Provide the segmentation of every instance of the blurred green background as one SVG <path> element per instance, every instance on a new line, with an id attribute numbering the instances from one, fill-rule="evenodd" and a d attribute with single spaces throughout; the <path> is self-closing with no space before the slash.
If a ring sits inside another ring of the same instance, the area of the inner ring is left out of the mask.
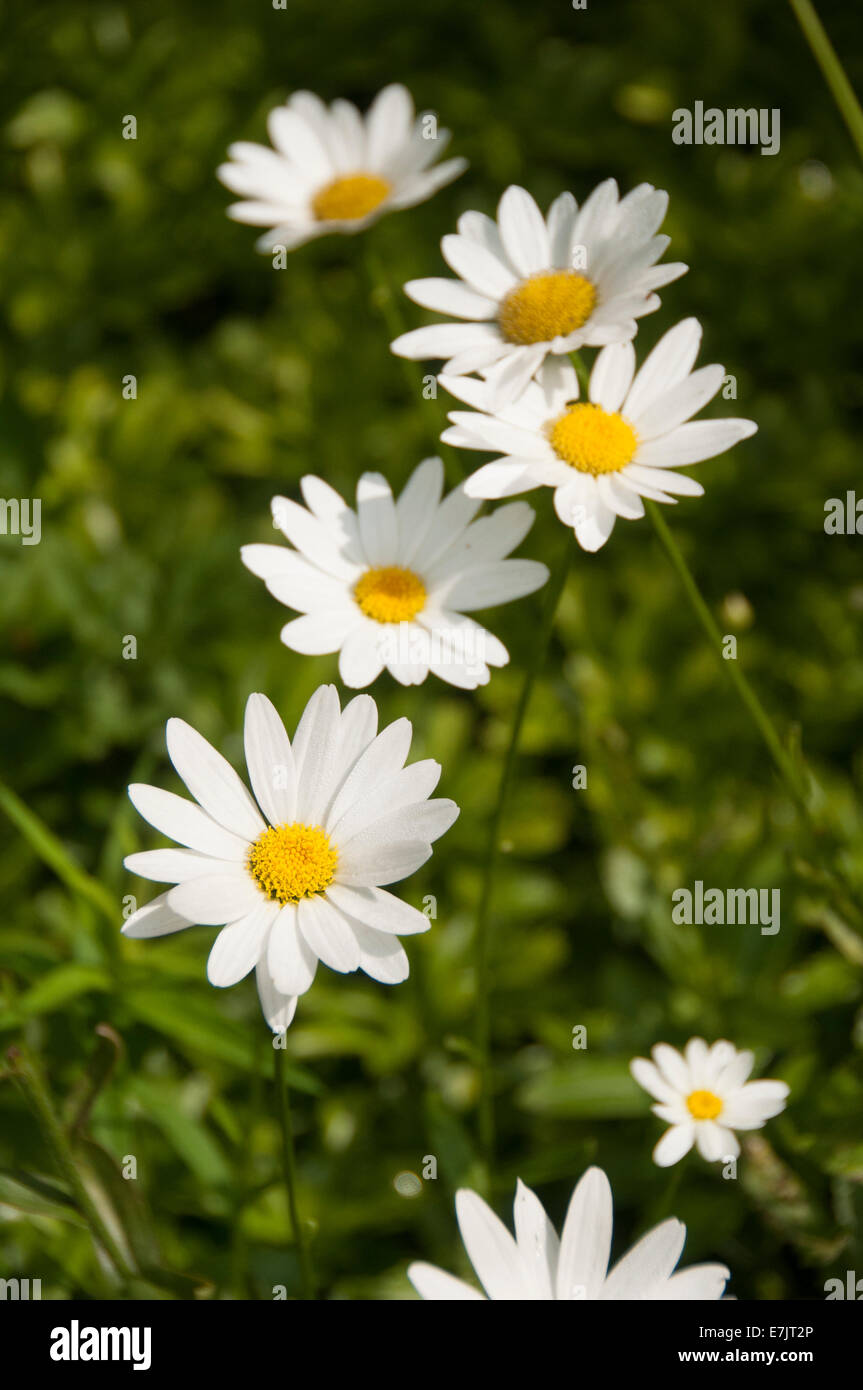
<path id="1" fill-rule="evenodd" d="M 0 1042 L 27 1041 L 68 1120 L 111 1047 L 93 1031 L 107 1022 L 123 1046 L 84 1126 L 101 1155 L 137 1157 L 138 1182 L 121 1184 L 169 1269 L 209 1280 L 215 1297 L 271 1297 L 273 1284 L 300 1289 L 279 1173 L 270 1043 L 251 980 L 228 992 L 210 989 L 204 973 L 211 928 L 143 944 L 119 938 L 122 896 L 158 892 L 123 872 L 123 854 L 159 843 L 124 797 L 130 779 L 178 787 L 164 752 L 165 718 L 182 715 L 241 766 L 242 708 L 250 690 L 266 690 L 292 728 L 311 691 L 336 675 L 335 658 L 300 658 L 278 644 L 286 613 L 239 563 L 241 543 L 274 540 L 267 503 L 312 470 L 350 496 L 362 469 L 381 469 L 397 486 L 433 447 L 448 402 L 424 403 L 388 347 L 387 314 L 410 327 L 430 319 L 397 292 L 404 279 L 444 273 L 437 243 L 465 208 L 491 210 L 508 182 L 524 183 L 544 206 L 565 186 L 582 199 L 605 176 L 669 189 L 672 254 L 692 267 L 638 332 L 639 353 L 686 314 L 704 321 L 704 355 L 738 377 L 738 401 L 715 409 L 757 419 L 757 437 L 696 471 L 707 496 L 664 513 L 785 740 L 799 737 L 819 788 L 814 807 L 824 854 L 861 883 L 862 540 L 823 534 L 824 503 L 858 483 L 862 386 L 857 310 L 863 173 L 789 8 L 772 0 L 519 4 L 341 4 L 150 0 L 146 5 L 70 1 L 62 6 L 3 6 L 0 258 L 0 496 L 42 498 L 42 543 L 0 536 L 0 774 L 105 891 L 104 909 L 60 881 L 1 814 Z M 499 1140 L 492 1199 L 508 1220 L 516 1175 L 536 1187 L 559 1223 L 573 1183 L 590 1161 L 607 1169 L 617 1198 L 616 1251 L 669 1212 L 689 1225 L 684 1261 L 725 1260 L 737 1298 L 822 1298 L 824 1281 L 863 1266 L 863 940 L 827 900 L 787 794 L 697 627 L 647 522 L 621 523 L 600 555 L 577 554 L 545 672 L 530 709 L 495 895 L 493 1016 Z M 452 1203 L 455 1187 L 477 1181 L 471 938 L 485 839 L 510 720 L 542 606 L 542 593 L 487 616 L 514 659 L 483 691 L 464 695 L 434 681 L 405 692 L 385 676 L 371 689 L 386 721 L 406 713 L 415 725 L 414 757 L 436 756 L 462 817 L 403 895 L 438 899 L 433 930 L 408 942 L 412 978 L 395 989 L 321 970 L 289 1033 L 302 1195 L 322 1290 L 331 1298 L 408 1298 L 410 1258 L 463 1268 Z M 366 104 L 393 79 L 441 116 L 470 171 L 424 206 L 389 218 L 361 238 L 332 238 L 292 253 L 282 272 L 253 252 L 254 229 L 229 222 L 214 171 L 232 139 L 265 140 L 265 112 L 300 87 Z M 668 1175 L 649 1161 L 662 1127 L 627 1074 L 630 1057 L 698 1033 L 756 1049 L 758 1071 L 791 1083 L 789 1109 L 749 1142 L 735 1182 L 691 1156 Z M 104 1279 L 20 1092 L 0 1083 L 0 1275 L 41 1278 L 46 1299 L 99 1295 Z M 699 879 L 708 885 L 781 888 L 781 931 L 671 925 L 670 893 Z M 695 103 L 781 109 L 781 152 L 672 144 L 671 111 Z M 823 0 L 819 11 L 859 91 L 863 56 L 853 8 Z M 523 553 L 553 561 L 565 537 L 544 491 Z M 438 1180 L 394 1185 L 399 1173 L 421 1174 L 425 1155 L 437 1156 Z M 372 292 L 367 253 L 386 265 L 392 283 Z M 120 137 L 125 114 L 137 117 L 137 141 Z M 589 1050 L 572 1050 L 577 1024 L 587 1025 Z M 169 1296 L 145 1282 L 113 1292 Z M 570 787 L 577 763 L 589 770 L 586 790 Z M 126 375 L 137 376 L 138 400 L 122 399 Z M 125 636 L 137 637 L 137 660 L 122 659 Z"/>

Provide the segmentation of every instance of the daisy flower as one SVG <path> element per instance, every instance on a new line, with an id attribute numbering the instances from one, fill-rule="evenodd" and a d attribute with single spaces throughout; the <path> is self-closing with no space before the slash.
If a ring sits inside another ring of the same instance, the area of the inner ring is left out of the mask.
<path id="1" fill-rule="evenodd" d="M 546 566 L 533 560 L 506 558 L 531 527 L 535 513 L 525 503 L 499 508 L 493 515 L 473 521 L 480 504 L 457 487 L 442 500 L 443 470 L 440 458 L 430 458 L 419 464 L 396 501 L 384 476 L 368 472 L 358 480 L 355 511 L 321 478 L 306 475 L 300 483 L 306 507 L 280 496 L 272 499 L 273 521 L 294 548 L 256 543 L 242 548 L 243 564 L 264 581 L 273 597 L 303 615 L 284 625 L 280 640 L 297 652 L 316 655 L 339 652 L 339 673 L 346 687 L 362 688 L 374 681 L 385 667 L 401 685 L 421 684 L 430 672 L 466 690 L 489 682 L 489 666 L 501 667 L 510 660 L 504 644 L 465 614 L 527 595 L 540 587 L 549 576 Z"/>
<path id="2" fill-rule="evenodd" d="M 711 1162 L 738 1157 L 741 1149 L 734 1131 L 758 1129 L 784 1109 L 790 1089 L 785 1083 L 773 1080 L 747 1081 L 755 1058 L 751 1051 L 738 1051 L 729 1041 L 721 1040 L 708 1047 L 704 1040 L 695 1036 L 687 1044 L 682 1054 L 667 1044 L 657 1044 L 652 1050 L 653 1062 L 643 1058 L 633 1059 L 630 1070 L 638 1084 L 657 1100 L 652 1112 L 670 1125 L 653 1150 L 653 1161 L 660 1167 L 669 1167 L 685 1156 L 694 1144 L 703 1158 Z"/>
<path id="3" fill-rule="evenodd" d="M 443 441 L 459 447 L 500 453 L 500 457 L 478 469 L 464 484 L 468 496 L 496 499 L 544 486 L 553 487 L 555 510 L 585 550 L 596 551 L 608 540 L 617 518 L 638 519 L 644 515 L 642 497 L 673 504 L 675 495 L 700 496 L 704 489 L 695 479 L 674 470 L 720 454 L 756 431 L 756 423 L 740 418 L 694 421 L 690 418 L 714 397 L 724 382 L 724 368 L 716 363 L 692 371 L 701 340 L 701 325 L 693 317 L 677 324 L 661 338 L 635 374 L 635 354 L 631 343 L 609 345 L 598 354 L 590 376 L 588 401 L 580 401 L 578 377 L 570 362 L 548 361 L 517 401 L 497 411 L 493 406 L 495 367 L 484 380 L 442 375 L 439 379 L 449 392 L 474 408 L 450 413 L 451 428 L 442 435 Z"/>
<path id="4" fill-rule="evenodd" d="M 652 1229 L 608 1272 L 612 1238 L 613 1208 L 611 1187 L 604 1172 L 594 1166 L 585 1173 L 573 1192 L 560 1241 L 539 1199 L 519 1179 L 514 1204 L 515 1239 L 479 1195 L 464 1188 L 456 1196 L 457 1219 L 465 1249 L 488 1299 L 518 1301 L 719 1300 L 729 1277 L 729 1269 L 717 1264 L 700 1265 L 674 1272 L 683 1250 L 687 1228 L 673 1217 Z M 407 1276 L 425 1300 L 483 1300 L 484 1295 L 467 1283 L 430 1264 L 413 1263 Z"/>
<path id="5" fill-rule="evenodd" d="M 271 228 L 257 241 L 257 250 L 267 251 L 280 244 L 289 250 L 328 233 L 353 233 L 363 230 L 387 212 L 415 206 L 461 174 L 468 164 L 459 157 L 430 168 L 449 142 L 450 132 L 439 128 L 430 112 L 415 117 L 412 97 L 405 87 L 394 83 L 378 93 L 364 117 L 350 101 L 336 100 L 328 107 L 315 94 L 296 91 L 285 104 L 271 111 L 266 122 L 273 148 L 242 141 L 229 146 L 230 161 L 216 171 L 222 183 L 244 200 L 229 207 L 228 215 L 241 222 Z"/>
<path id="6" fill-rule="evenodd" d="M 411 281 L 403 289 L 420 306 L 467 321 L 429 326 L 402 335 L 390 345 L 395 354 L 412 359 L 449 358 L 444 370 L 453 375 L 472 373 L 499 362 L 502 369 L 495 380 L 496 406 L 513 400 L 535 374 L 548 354 L 564 354 L 585 346 L 600 346 L 633 338 L 637 330 L 636 319 L 660 307 L 655 289 L 679 277 L 687 268 L 683 263 L 656 264 L 669 244 L 669 237 L 655 235 L 665 216 L 669 195 L 642 183 L 619 201 L 616 181 L 609 179 L 595 189 L 581 208 L 567 191 L 554 200 L 545 219 L 531 195 L 521 187 L 509 186 L 500 200 L 496 222 L 477 211 L 466 212 L 458 221 L 458 234 L 446 236 L 441 243 L 442 255 L 459 279 L 435 278 Z"/>
<path id="7" fill-rule="evenodd" d="M 262 693 L 249 696 L 243 742 L 253 797 L 229 763 L 195 730 L 176 717 L 167 721 L 167 753 L 194 800 L 149 785 L 133 784 L 128 793 L 138 812 L 155 828 L 183 846 L 132 854 L 123 861 L 131 873 L 174 886 L 131 915 L 122 929 L 126 937 L 159 937 L 196 924 L 222 927 L 208 956 L 209 983 L 222 988 L 238 983 L 255 967 L 261 1007 L 270 1028 L 279 1033 L 291 1023 L 298 997 L 310 989 L 319 960 L 341 974 L 361 969 L 381 983 L 401 983 L 410 971 L 398 936 L 428 930 L 429 918 L 384 889 L 414 872 L 432 855 L 431 844 L 455 821 L 459 810 L 451 800 L 429 799 L 441 772 L 431 759 L 405 767 L 413 731 L 404 717 L 377 733 L 378 710 L 370 696 L 357 696 L 342 712 L 335 686 L 323 686 L 310 698 L 291 742 L 274 707 Z"/>

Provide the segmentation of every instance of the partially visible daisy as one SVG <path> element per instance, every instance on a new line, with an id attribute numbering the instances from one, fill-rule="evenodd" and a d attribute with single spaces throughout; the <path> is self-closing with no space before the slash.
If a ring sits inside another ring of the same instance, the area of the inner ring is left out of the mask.
<path id="1" fill-rule="evenodd" d="M 530 1301 L 625 1301 L 720 1300 L 730 1271 L 720 1264 L 705 1264 L 674 1272 L 683 1250 L 687 1228 L 672 1217 L 649 1231 L 609 1272 L 614 1207 L 610 1185 L 604 1171 L 592 1166 L 584 1175 L 573 1192 L 560 1241 L 535 1193 L 518 1180 L 514 1205 L 515 1239 L 478 1194 L 464 1188 L 457 1193 L 456 1206 L 459 1227 L 465 1249 L 489 1300 Z M 438 1301 L 483 1301 L 484 1295 L 474 1287 L 432 1265 L 420 1262 L 410 1265 L 407 1275 L 423 1299 Z"/>
<path id="2" fill-rule="evenodd" d="M 278 1033 L 291 1024 L 298 997 L 310 988 L 319 960 L 341 974 L 361 969 L 381 983 L 399 983 L 409 975 L 408 959 L 397 937 L 429 929 L 429 918 L 384 889 L 417 870 L 432 854 L 431 844 L 455 821 L 459 810 L 452 800 L 430 798 L 440 775 L 440 766 L 430 759 L 405 767 L 412 734 L 411 723 L 403 717 L 377 734 L 377 708 L 370 696 L 357 696 L 342 712 L 335 686 L 322 686 L 311 696 L 291 742 L 274 707 L 262 693 L 249 696 L 245 719 L 245 756 L 254 799 L 230 764 L 195 730 L 176 717 L 167 722 L 168 755 L 194 801 L 143 783 L 129 786 L 130 799 L 149 824 L 183 846 L 135 853 L 125 859 L 126 868 L 142 877 L 176 885 L 137 910 L 123 925 L 123 934 L 138 938 L 162 936 L 196 924 L 222 927 L 208 956 L 209 983 L 222 988 L 238 983 L 254 968 L 262 1010 L 271 1028 Z"/>
<path id="3" fill-rule="evenodd" d="M 701 340 L 701 325 L 693 317 L 677 324 L 662 337 L 637 371 L 632 343 L 609 345 L 598 354 L 590 376 L 588 401 L 580 402 L 577 373 L 568 361 L 548 361 L 514 404 L 494 410 L 496 368 L 490 369 L 486 380 L 441 375 L 440 381 L 450 393 L 473 407 L 472 412 L 454 411 L 448 417 L 453 423 L 441 439 L 458 447 L 498 453 L 502 456 L 478 469 L 464 484 L 468 496 L 496 499 L 544 486 L 554 487 L 554 509 L 585 550 L 595 551 L 605 544 L 618 517 L 636 519 L 644 516 L 642 497 L 673 504 L 675 494 L 700 497 L 704 489 L 695 479 L 673 470 L 720 454 L 758 429 L 753 421 L 737 418 L 695 421 L 690 418 L 713 398 L 723 385 L 724 368 L 716 363 L 692 371 Z"/>
<path id="4" fill-rule="evenodd" d="M 502 368 L 495 379 L 495 407 L 513 400 L 535 374 L 548 354 L 564 354 L 585 346 L 599 346 L 631 339 L 637 331 L 636 319 L 660 307 L 655 290 L 682 275 L 688 267 L 681 263 L 657 264 L 671 240 L 656 233 L 665 216 L 669 195 L 642 183 L 619 201 L 617 183 L 611 178 L 595 188 L 580 210 L 573 196 L 565 191 L 553 202 L 545 219 L 531 195 L 521 187 L 510 185 L 500 200 L 496 222 L 480 212 L 467 212 L 458 220 L 458 234 L 443 237 L 442 255 L 459 279 L 433 278 L 408 282 L 404 291 L 419 305 L 467 322 L 434 325 L 403 334 L 391 344 L 394 353 L 411 359 L 448 358 L 444 371 L 454 375 L 472 373 L 499 362 Z"/>
<path id="5" fill-rule="evenodd" d="M 691 1038 L 682 1054 L 667 1044 L 657 1044 L 652 1050 L 653 1062 L 643 1058 L 633 1059 L 630 1070 L 636 1081 L 659 1102 L 652 1106 L 653 1113 L 670 1125 L 653 1150 L 653 1159 L 659 1167 L 671 1166 L 685 1156 L 695 1144 L 702 1157 L 711 1162 L 738 1157 L 741 1149 L 734 1131 L 758 1129 L 784 1109 L 790 1088 L 778 1080 L 747 1081 L 755 1058 L 751 1051 L 738 1051 L 729 1041 L 721 1040 L 709 1047 L 702 1038 Z"/>
<path id="6" fill-rule="evenodd" d="M 435 118 L 427 113 L 415 117 L 412 97 L 405 87 L 394 83 L 378 93 L 364 117 L 350 101 L 336 100 L 328 107 L 312 92 L 298 91 L 268 115 L 268 130 L 274 149 L 244 141 L 229 146 L 230 161 L 216 171 L 223 184 L 244 199 L 227 210 L 235 220 L 272 229 L 257 240 L 257 250 L 267 251 L 279 244 L 290 250 L 314 238 L 331 233 L 356 233 L 388 212 L 410 207 L 431 197 L 437 189 L 456 178 L 467 167 L 465 159 L 455 158 L 430 168 L 449 142 L 450 132 L 437 126 Z"/>
<path id="7" fill-rule="evenodd" d="M 314 476 L 303 477 L 301 487 L 307 508 L 280 496 L 272 501 L 273 521 L 295 548 L 255 543 L 242 548 L 243 563 L 264 581 L 273 597 L 304 615 L 283 626 L 280 639 L 291 649 L 306 654 L 339 653 L 339 672 L 346 687 L 359 688 L 371 684 L 385 667 L 403 685 L 421 684 L 430 672 L 456 686 L 472 689 L 490 680 L 489 666 L 503 667 L 510 659 L 503 643 L 464 614 L 517 599 L 538 589 L 548 578 L 547 566 L 534 560 L 506 558 L 533 524 L 534 511 L 524 502 L 498 509 L 493 515 L 472 521 L 481 504 L 457 487 L 442 500 L 443 470 L 440 458 L 430 458 L 418 465 L 396 501 L 384 476 L 372 472 L 360 476 L 354 511 L 329 484 Z"/>

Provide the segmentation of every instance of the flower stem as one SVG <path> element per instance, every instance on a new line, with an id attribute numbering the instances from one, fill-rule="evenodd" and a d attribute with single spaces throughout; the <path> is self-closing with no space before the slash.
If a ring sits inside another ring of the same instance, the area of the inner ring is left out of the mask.
<path id="1" fill-rule="evenodd" d="M 775 730 L 773 724 L 736 661 L 724 660 L 722 656 L 723 636 L 699 589 L 682 553 L 656 503 L 645 499 L 645 506 L 656 532 L 718 659 L 730 678 L 806 820 L 810 819 L 807 787 Z"/>
<path id="2" fill-rule="evenodd" d="M 477 989 L 477 1023 L 476 1044 L 480 1070 L 479 1125 L 479 1141 L 486 1168 L 490 1172 L 495 1138 L 493 1089 L 491 1071 L 491 1010 L 490 925 L 495 875 L 500 849 L 500 831 L 511 787 L 520 737 L 532 692 L 545 660 L 559 603 L 564 590 L 574 547 L 573 537 L 567 533 L 558 563 L 553 572 L 547 594 L 544 617 L 533 652 L 532 660 L 526 671 L 515 711 L 500 779 L 497 798 L 490 822 L 476 923 L 475 950 Z"/>
<path id="3" fill-rule="evenodd" d="M 810 0 L 788 0 L 794 12 L 815 59 L 819 66 L 861 158 L 863 160 L 863 110 L 828 36 Z"/>
<path id="4" fill-rule="evenodd" d="M 723 637 L 673 536 L 657 504 L 645 498 L 645 507 L 660 541 L 704 630 L 721 666 L 731 680 L 788 788 L 810 837 L 823 875 L 824 885 L 841 915 L 856 924 L 858 934 L 863 928 L 863 915 L 856 903 L 854 889 L 840 866 L 827 863 L 811 811 L 809 774 L 802 764 L 798 767 L 783 744 L 771 720 L 736 660 L 725 660 L 722 655 Z"/>
<path id="5" fill-rule="evenodd" d="M 283 1172 L 290 1216 L 300 1266 L 301 1278 L 305 1300 L 315 1300 L 315 1288 L 309 1251 L 299 1216 L 296 1192 L 296 1162 L 292 1119 L 288 1085 L 285 1073 L 283 1048 L 274 1047 L 275 1061 L 274 1065 L 278 1112 L 282 1141 Z"/>

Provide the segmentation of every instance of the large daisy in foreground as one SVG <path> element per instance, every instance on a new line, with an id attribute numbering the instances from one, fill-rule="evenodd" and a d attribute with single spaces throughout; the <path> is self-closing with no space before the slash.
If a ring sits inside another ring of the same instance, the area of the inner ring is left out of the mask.
<path id="1" fill-rule="evenodd" d="M 579 380 L 570 362 L 549 360 L 514 404 L 494 410 L 496 368 L 491 369 L 486 380 L 441 375 L 440 381 L 450 393 L 473 407 L 471 412 L 455 411 L 448 416 L 453 423 L 441 439 L 457 447 L 500 453 L 500 457 L 478 469 L 464 484 L 468 496 L 497 499 L 544 486 L 553 487 L 555 510 L 585 550 L 596 551 L 607 541 L 618 517 L 636 520 L 644 515 L 642 497 L 673 504 L 676 495 L 699 496 L 704 492 L 700 483 L 676 469 L 718 455 L 757 430 L 755 422 L 738 418 L 692 421 L 691 417 L 715 396 L 724 382 L 724 368 L 716 363 L 692 371 L 701 340 L 701 325 L 693 318 L 680 322 L 661 338 L 635 374 L 635 351 L 630 343 L 608 346 L 598 354 L 590 376 L 588 401 L 579 401 Z"/>
<path id="2" fill-rule="evenodd" d="M 429 458 L 417 467 L 396 501 L 384 476 L 367 472 L 358 481 L 356 511 L 322 479 L 308 475 L 300 481 L 306 508 L 282 496 L 272 499 L 273 521 L 295 548 L 255 543 L 242 547 L 243 564 L 265 581 L 272 596 L 303 615 L 283 626 L 280 639 L 289 647 L 306 655 L 339 652 L 339 672 L 346 687 L 361 688 L 374 681 L 385 667 L 403 685 L 421 684 L 430 672 L 456 686 L 472 689 L 489 681 L 489 666 L 500 667 L 510 660 L 504 644 L 465 614 L 519 598 L 539 588 L 549 576 L 545 564 L 531 560 L 506 558 L 531 527 L 535 512 L 526 504 L 513 504 L 474 522 L 480 504 L 458 487 L 442 500 L 443 470 L 440 458 Z"/>
<path id="3" fill-rule="evenodd" d="M 593 1166 L 584 1174 L 573 1192 L 560 1241 L 537 1196 L 519 1180 L 514 1205 L 515 1237 L 477 1194 L 462 1188 L 455 1198 L 458 1222 L 465 1249 L 488 1299 L 518 1301 L 720 1300 L 730 1271 L 719 1264 L 705 1264 L 674 1272 L 683 1250 L 687 1228 L 673 1217 L 650 1230 L 609 1272 L 613 1219 L 612 1191 L 605 1173 Z M 468 1283 L 426 1263 L 413 1263 L 407 1276 L 425 1300 L 483 1300 L 484 1295 Z"/>
<path id="4" fill-rule="evenodd" d="M 695 1144 L 702 1157 L 711 1162 L 736 1158 L 741 1150 L 734 1131 L 758 1129 L 784 1109 L 790 1089 L 783 1081 L 766 1080 L 747 1081 L 755 1059 L 752 1051 L 738 1051 L 729 1041 L 721 1040 L 709 1047 L 702 1038 L 690 1038 L 682 1054 L 667 1044 L 657 1044 L 652 1050 L 653 1062 L 643 1058 L 634 1058 L 630 1067 L 635 1080 L 659 1103 L 652 1106 L 653 1113 L 670 1125 L 653 1150 L 653 1159 L 659 1167 L 671 1166 L 685 1156 Z"/>
<path id="5" fill-rule="evenodd" d="M 429 799 L 439 779 L 440 765 L 429 759 L 405 767 L 413 731 L 404 717 L 377 733 L 377 706 L 369 696 L 356 696 L 342 712 L 335 687 L 323 686 L 311 697 L 291 742 L 274 707 L 262 693 L 249 696 L 245 720 L 245 755 L 254 798 L 228 762 L 196 731 L 179 718 L 167 721 L 167 746 L 172 763 L 195 800 L 140 783 L 129 787 L 130 800 L 149 823 L 184 847 L 133 853 L 124 862 L 130 872 L 174 886 L 131 915 L 121 930 L 130 938 L 165 936 L 194 924 L 221 926 L 208 958 L 207 975 L 213 986 L 233 986 L 255 968 L 262 1011 L 276 1033 L 291 1024 L 298 997 L 310 988 L 319 960 L 341 974 L 361 969 L 381 983 L 400 983 L 409 974 L 408 959 L 397 937 L 429 929 L 429 918 L 384 888 L 416 871 L 432 854 L 431 844 L 456 820 L 458 809 L 452 800 Z"/>
<path id="6" fill-rule="evenodd" d="M 495 377 L 495 406 L 514 400 L 549 355 L 631 339 L 637 331 L 636 319 L 660 307 L 655 290 L 682 275 L 688 267 L 681 263 L 656 264 L 669 244 L 669 237 L 655 235 L 665 216 L 669 195 L 642 183 L 620 201 L 614 179 L 599 184 L 580 209 L 568 191 L 554 200 L 545 219 L 528 191 L 511 185 L 500 200 L 496 222 L 479 212 L 466 212 L 458 221 L 458 234 L 446 236 L 441 243 L 442 255 L 459 279 L 434 278 L 411 281 L 403 288 L 418 305 L 466 322 L 432 325 L 403 334 L 390 345 L 397 355 L 413 359 L 448 359 L 444 370 L 453 375 L 472 373 L 499 362 L 502 370 Z"/>
<path id="7" fill-rule="evenodd" d="M 289 250 L 323 234 L 360 232 L 385 213 L 415 206 L 466 169 L 466 160 L 457 157 L 431 168 L 450 140 L 450 132 L 439 128 L 430 112 L 415 117 L 412 99 L 405 87 L 393 83 L 378 94 L 364 117 L 350 101 L 336 100 L 328 107 L 315 95 L 304 90 L 293 94 L 286 104 L 271 111 L 267 123 L 273 149 L 250 142 L 236 142 L 229 147 L 230 162 L 219 166 L 218 176 L 225 186 L 244 200 L 227 209 L 232 219 L 270 229 L 257 241 L 257 249 L 265 252 L 280 244 Z"/>

